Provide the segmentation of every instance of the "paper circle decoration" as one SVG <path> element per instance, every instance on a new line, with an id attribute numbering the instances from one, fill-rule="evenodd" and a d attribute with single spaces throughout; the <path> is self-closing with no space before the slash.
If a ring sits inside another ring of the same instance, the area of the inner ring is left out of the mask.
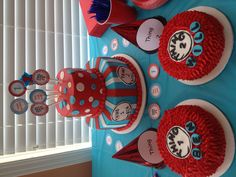
<path id="1" fill-rule="evenodd" d="M 44 85 L 48 83 L 50 79 L 49 73 L 45 70 L 41 69 L 39 69 L 35 71 L 32 76 L 33 82 L 38 85 Z"/>
<path id="2" fill-rule="evenodd" d="M 18 97 L 24 95 L 26 91 L 26 89 L 24 85 L 24 82 L 23 82 L 19 80 L 15 80 L 11 82 L 8 89 L 10 93 L 14 96 Z"/>

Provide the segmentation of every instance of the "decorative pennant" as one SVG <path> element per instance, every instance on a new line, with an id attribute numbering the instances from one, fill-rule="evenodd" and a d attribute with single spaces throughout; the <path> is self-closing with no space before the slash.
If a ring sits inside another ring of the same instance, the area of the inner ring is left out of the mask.
<path id="1" fill-rule="evenodd" d="M 150 64 L 148 68 L 148 74 L 150 78 L 154 80 L 155 78 L 156 80 L 159 74 L 160 70 L 157 64 Z"/>
<path id="2" fill-rule="evenodd" d="M 50 79 L 49 73 L 45 70 L 41 69 L 39 69 L 35 71 L 32 76 L 33 82 L 38 85 L 44 85 L 48 83 Z"/>
<path id="3" fill-rule="evenodd" d="M 161 16 L 156 16 L 158 17 L 147 18 L 149 19 L 140 20 L 130 23 L 120 25 L 112 27 L 111 29 L 120 35 L 133 44 L 147 53 L 154 53 L 158 51 L 159 45 L 160 37 L 163 31 L 166 22 L 165 18 Z"/>
<path id="4" fill-rule="evenodd" d="M 126 146 L 118 152 L 112 156 L 114 158 L 128 161 L 142 165 L 147 166 L 158 168 L 162 168 L 164 167 L 164 163 L 162 158 L 160 155 L 157 145 L 156 140 L 157 142 L 157 136 L 156 129 L 152 128 L 144 132 L 139 136 L 132 141 Z"/>
<path id="5" fill-rule="evenodd" d="M 47 95 L 45 91 L 41 89 L 37 89 L 33 90 L 30 94 L 30 101 L 33 103 L 44 103 L 47 99 Z"/>
<path id="6" fill-rule="evenodd" d="M 25 94 L 26 90 L 26 88 L 24 82 L 20 80 L 15 80 L 13 81 L 12 81 L 9 85 L 8 89 L 11 95 L 16 96 L 14 97 L 19 97 Z"/>
<path id="7" fill-rule="evenodd" d="M 26 92 L 27 91 L 31 91 L 30 95 L 29 96 L 31 103 L 28 103 L 25 99 L 21 98 L 20 98 L 13 100 L 10 106 L 11 111 L 15 114 L 21 114 L 25 113 L 28 109 L 29 105 L 31 105 L 31 109 L 30 110 L 34 115 L 39 116 L 43 116 L 47 114 L 49 110 L 49 106 L 56 105 L 58 104 L 59 97 L 61 93 L 58 93 L 60 92 L 54 90 L 54 87 L 52 90 L 48 90 L 44 88 L 40 89 L 26 88 L 30 85 L 36 84 L 41 86 L 47 84 L 50 80 L 55 82 L 57 84 L 59 81 L 56 79 L 50 79 L 50 75 L 47 71 L 42 69 L 37 69 L 39 70 L 34 71 L 32 75 L 26 72 L 23 73 L 19 80 L 15 80 L 10 83 L 8 88 L 9 92 L 12 96 L 17 97 L 23 96 Z M 47 101 L 47 100 L 51 102 L 52 103 L 48 105 L 44 103 Z M 45 92 L 51 92 L 50 96 Z"/>
<path id="8" fill-rule="evenodd" d="M 43 103 L 37 103 L 32 105 L 30 111 L 31 109 L 32 114 L 36 115 L 37 116 L 43 116 L 47 114 L 49 110 L 49 106 Z"/>
<path id="9" fill-rule="evenodd" d="M 155 120 L 159 118 L 160 114 L 160 106 L 156 103 L 152 103 L 154 104 L 149 105 L 148 111 L 149 117 L 153 120 Z"/>
<path id="10" fill-rule="evenodd" d="M 13 113 L 14 112 L 16 114 L 22 114 L 26 112 L 28 108 L 28 104 L 26 100 L 21 98 L 16 98 L 18 99 L 13 100 L 10 106 L 10 107 Z"/>

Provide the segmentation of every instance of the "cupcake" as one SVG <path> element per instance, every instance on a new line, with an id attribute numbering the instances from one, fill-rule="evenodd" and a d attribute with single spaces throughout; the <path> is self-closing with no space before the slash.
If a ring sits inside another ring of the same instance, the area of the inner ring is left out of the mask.
<path id="1" fill-rule="evenodd" d="M 221 112 L 211 104 L 201 100 L 195 100 L 190 102 L 188 101 L 183 104 L 179 105 L 172 109 L 166 111 L 161 121 L 157 131 L 158 147 L 166 165 L 170 167 L 175 172 L 186 177 L 205 177 L 213 175 L 220 176 L 228 169 L 233 160 L 234 152 L 234 138 L 232 130 L 229 124 Z M 228 153 L 232 151 L 232 154 Z"/>
<path id="2" fill-rule="evenodd" d="M 233 46 L 233 41 L 228 36 L 232 34 L 232 29 L 228 28 L 230 25 L 225 16 L 220 12 L 215 9 L 207 7 L 201 7 L 194 10 L 188 11 L 178 14 L 169 21 L 165 27 L 161 36 L 158 57 L 163 68 L 169 75 L 179 80 L 193 85 L 202 84 L 211 80 L 217 76 L 224 68 L 231 54 Z M 224 23 L 219 18 L 223 19 Z M 227 31 L 228 35 L 225 35 Z"/>

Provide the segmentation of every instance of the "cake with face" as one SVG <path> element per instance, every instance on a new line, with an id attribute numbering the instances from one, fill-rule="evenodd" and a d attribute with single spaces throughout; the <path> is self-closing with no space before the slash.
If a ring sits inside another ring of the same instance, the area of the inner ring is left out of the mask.
<path id="1" fill-rule="evenodd" d="M 226 149 L 226 141 L 225 137 L 224 130 L 221 125 L 215 117 L 210 113 L 202 108 L 198 106 L 188 105 L 182 105 L 166 111 L 161 121 L 157 132 L 158 138 L 158 146 L 162 157 L 163 157 L 165 164 L 169 166 L 173 171 L 178 173 L 183 176 L 188 177 L 206 177 L 214 174 L 219 167 L 224 161 Z"/>
<path id="2" fill-rule="evenodd" d="M 141 85 L 138 73 L 131 63 L 124 58 L 119 57 L 117 58 L 99 58 L 93 59 L 86 65 L 86 69 L 77 69 L 69 68 L 61 70 L 57 75 L 58 83 L 55 87 L 54 90 L 59 93 L 59 97 L 55 99 L 58 104 L 56 106 L 58 112 L 65 117 L 87 117 L 87 121 L 94 120 L 95 124 L 98 129 L 106 129 L 110 128 L 119 131 L 127 129 L 135 122 L 142 100 L 142 96 Z"/>
<path id="3" fill-rule="evenodd" d="M 210 15 L 203 12 L 195 11 L 187 11 L 177 15 L 170 20 L 165 27 L 162 35 L 160 41 L 160 46 L 158 54 L 158 57 L 163 68 L 169 75 L 179 80 L 185 80 L 189 81 L 198 79 L 203 77 L 209 74 L 218 64 L 221 59 L 225 46 L 224 28 L 220 22 L 214 17 Z"/>

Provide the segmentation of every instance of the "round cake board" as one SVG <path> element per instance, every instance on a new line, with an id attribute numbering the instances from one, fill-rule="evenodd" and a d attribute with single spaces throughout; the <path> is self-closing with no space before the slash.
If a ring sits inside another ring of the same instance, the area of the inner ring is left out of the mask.
<path id="1" fill-rule="evenodd" d="M 146 89 L 145 80 L 142 72 L 141 69 L 135 60 L 131 57 L 125 54 L 118 54 L 111 57 L 122 57 L 129 61 L 135 68 L 138 73 L 141 85 L 142 91 L 142 101 L 139 112 L 137 118 L 129 128 L 124 130 L 118 131 L 114 129 L 112 129 L 112 131 L 118 134 L 125 134 L 129 133 L 135 129 L 138 125 L 141 120 L 141 119 L 143 115 L 146 103 Z"/>
<path id="2" fill-rule="evenodd" d="M 229 21 L 225 15 L 223 13 L 216 9 L 211 7 L 204 6 L 200 6 L 195 8 L 189 9 L 189 11 L 197 11 L 206 13 L 213 16 L 218 19 L 218 20 L 222 25 L 224 27 L 225 47 L 220 60 L 217 66 L 207 75 L 195 80 L 178 80 L 181 82 L 187 85 L 199 85 L 204 84 L 214 79 L 223 71 L 227 64 L 229 60 L 233 49 L 234 39 L 233 30 L 231 25 Z"/>
<path id="3" fill-rule="evenodd" d="M 186 100 L 178 104 L 177 106 L 184 105 L 195 105 L 199 106 L 205 110 L 209 112 L 216 117 L 216 118 L 222 126 L 225 134 L 226 142 L 226 146 L 225 157 L 224 161 L 220 167 L 217 170 L 215 174 L 211 175 L 211 177 L 218 177 L 224 174 L 230 167 L 233 161 L 235 152 L 235 143 L 233 131 L 227 119 L 224 115 L 217 107 L 210 103 L 206 101 L 198 99 L 188 99 L 190 100 Z"/>

